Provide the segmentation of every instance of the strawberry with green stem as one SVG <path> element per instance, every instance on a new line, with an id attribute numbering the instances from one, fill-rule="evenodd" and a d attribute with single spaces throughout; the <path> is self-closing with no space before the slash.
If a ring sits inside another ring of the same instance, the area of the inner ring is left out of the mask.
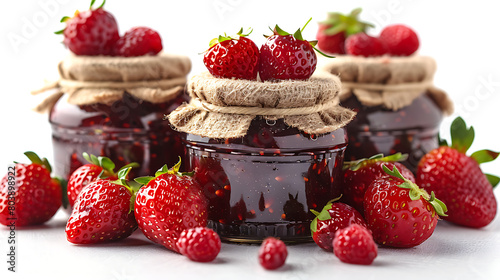
<path id="1" fill-rule="evenodd" d="M 93 244 L 114 241 L 123 239 L 129 236 L 136 230 L 138 226 L 134 216 L 134 210 L 135 198 L 137 191 L 137 187 L 130 184 L 127 179 L 131 167 L 119 170 L 117 180 L 99 179 L 91 183 L 81 191 L 76 201 L 71 215 L 66 226 L 66 233 L 68 241 L 75 244 Z"/>
<path id="2" fill-rule="evenodd" d="M 319 28 L 316 37 L 318 41 L 317 46 L 319 49 L 327 53 L 334 54 L 345 54 L 345 40 L 350 36 L 361 32 L 365 32 L 370 27 L 374 27 L 374 25 L 370 23 L 360 21 L 358 18 L 362 10 L 361 8 L 353 9 L 350 14 L 346 15 L 336 12 L 328 13 L 327 19 L 319 23 Z"/>
<path id="3" fill-rule="evenodd" d="M 253 41 L 246 37 L 253 31 L 251 30 L 245 34 L 243 32 L 243 27 L 237 34 L 237 38 L 230 37 L 225 34 L 211 40 L 209 49 L 205 52 L 203 61 L 209 72 L 214 76 L 220 78 L 230 78 L 252 80 L 256 80 L 258 72 L 259 54 L 259 49 Z"/>
<path id="4" fill-rule="evenodd" d="M 423 157 L 419 163 L 417 171 L 417 183 L 427 190 L 435 192 L 447 205 L 449 209 L 449 215 L 442 219 L 464 226 L 476 228 L 484 227 L 492 222 L 496 215 L 497 209 L 497 202 L 493 190 L 500 180 L 497 176 L 483 173 L 480 168 L 480 164 L 492 161 L 498 157 L 499 153 L 488 150 L 481 150 L 473 153 L 469 156 L 466 154 L 473 142 L 475 135 L 473 127 L 468 128 L 464 120 L 458 116 L 451 125 L 451 146 L 445 141 L 441 140 L 441 147 L 431 151 Z"/>
<path id="5" fill-rule="evenodd" d="M 318 41 L 307 41 L 303 39 L 302 32 L 311 20 L 310 18 L 301 30 L 300 27 L 293 35 L 283 30 L 277 25 L 275 27 L 271 36 L 267 36 L 266 42 L 261 46 L 260 51 L 259 73 L 261 81 L 286 80 L 307 80 L 315 71 L 317 63 L 316 51 L 325 56 L 331 57 L 314 48 Z"/>
<path id="6" fill-rule="evenodd" d="M 368 227 L 372 232 L 374 240 L 379 244 L 394 247 L 398 247 L 407 248 L 416 246 L 422 243 L 432 235 L 437 224 L 439 216 L 446 216 L 447 206 L 435 196 L 434 192 L 429 193 L 402 175 L 395 165 L 391 171 L 385 164 L 382 168 L 389 176 L 384 177 L 377 179 L 371 183 L 364 196 L 364 214 Z"/>

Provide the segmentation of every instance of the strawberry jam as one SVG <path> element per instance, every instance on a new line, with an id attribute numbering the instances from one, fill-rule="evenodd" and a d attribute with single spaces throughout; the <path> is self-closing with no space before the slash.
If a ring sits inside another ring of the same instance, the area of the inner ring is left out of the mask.
<path id="1" fill-rule="evenodd" d="M 141 167 L 132 169 L 130 177 L 149 176 L 164 165 L 173 166 L 185 153 L 181 141 L 181 133 L 172 130 L 168 121 L 163 120 L 164 116 L 172 111 L 188 99 L 187 95 L 181 95 L 171 101 L 163 103 L 152 103 L 138 99 L 126 92 L 121 99 L 111 104 L 71 105 L 64 98 L 60 99 L 52 109 L 49 118 L 53 132 L 53 139 L 55 175 L 67 179 L 74 170 L 86 162 L 82 156 L 82 152 L 109 157 L 116 165 L 116 170 L 121 167 L 131 162 L 138 162 Z"/>
<path id="2" fill-rule="evenodd" d="M 302 242 L 311 241 L 310 222 L 315 218 L 310 209 L 320 210 L 330 200 L 340 195 L 340 176 L 347 140 L 347 136 L 343 128 L 323 135 L 309 135 L 286 125 L 282 119 L 275 120 L 266 120 L 260 116 L 253 120 L 245 137 L 229 139 L 214 139 L 188 134 L 185 143 L 188 155 L 186 161 L 188 170 L 195 170 L 195 177 L 200 183 L 209 202 L 209 226 L 215 230 L 223 240 L 234 242 L 261 242 L 265 237 L 272 236 L 277 237 L 286 242 Z"/>
<path id="3" fill-rule="evenodd" d="M 443 117 L 442 111 L 428 95 L 424 94 L 412 102 L 409 106 L 400 109 L 396 111 L 386 109 L 381 106 L 370 107 L 364 106 L 353 96 L 342 102 L 342 106 L 349 108 L 357 112 L 355 119 L 346 126 L 349 136 L 349 145 L 346 151 L 346 160 L 352 161 L 358 159 L 371 157 L 376 154 L 381 154 L 388 155 L 400 152 L 409 156 L 407 160 L 402 163 L 415 173 L 419 160 L 429 151 L 438 147 L 438 139 L 439 127 Z"/>

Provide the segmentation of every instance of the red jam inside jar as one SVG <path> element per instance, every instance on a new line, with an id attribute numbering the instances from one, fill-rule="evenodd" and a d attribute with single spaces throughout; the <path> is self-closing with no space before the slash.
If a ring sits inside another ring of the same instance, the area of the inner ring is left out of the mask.
<path id="1" fill-rule="evenodd" d="M 386 109 L 381 106 L 368 107 L 363 105 L 353 96 L 342 102 L 342 106 L 353 110 L 358 113 L 355 118 L 346 126 L 349 137 L 349 145 L 346 151 L 345 159 L 351 161 L 363 158 L 367 158 L 380 153 L 388 155 L 400 152 L 404 154 L 408 154 L 408 159 L 402 163 L 415 173 L 419 161 L 426 153 L 438 147 L 439 143 L 438 139 L 439 127 L 443 117 L 442 111 L 434 101 L 426 94 L 424 94 L 414 100 L 410 105 L 395 111 Z"/>
<path id="2" fill-rule="evenodd" d="M 320 210 L 330 200 L 340 195 L 340 182 L 344 153 L 347 143 L 347 136 L 344 128 L 320 136 L 306 134 L 286 125 L 282 119 L 268 120 L 258 116 L 252 122 L 245 137 L 230 139 L 213 139 L 190 134 L 186 134 L 185 145 L 187 149 L 186 163 L 188 170 L 195 170 L 195 177 L 201 185 L 209 203 L 208 216 L 210 225 L 224 241 L 251 243 L 260 242 L 266 237 L 271 236 L 277 237 L 286 242 L 311 242 L 310 223 L 314 217 L 310 209 Z"/>
<path id="3" fill-rule="evenodd" d="M 171 112 L 188 99 L 187 95 L 183 94 L 170 101 L 162 103 L 152 103 L 137 98 L 125 92 L 122 99 L 108 105 L 98 103 L 87 105 L 73 105 L 68 103 L 63 96 L 50 111 L 49 120 L 52 127 L 55 175 L 67 179 L 72 172 L 82 165 L 87 163 L 81 153 L 86 152 L 91 154 L 109 157 L 116 165 L 116 169 L 132 162 L 140 163 L 140 167 L 132 169 L 130 176 L 149 176 L 165 164 L 172 166 L 186 153 L 181 141 L 182 133 L 175 131 L 170 127 L 169 122 L 164 120 L 164 115 Z"/>

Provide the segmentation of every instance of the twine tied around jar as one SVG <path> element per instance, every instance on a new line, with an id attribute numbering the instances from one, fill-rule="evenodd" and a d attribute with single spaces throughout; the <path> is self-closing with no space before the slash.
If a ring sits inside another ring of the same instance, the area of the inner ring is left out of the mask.
<path id="1" fill-rule="evenodd" d="M 371 107 L 376 106 L 383 106 L 388 109 L 396 111 L 411 104 L 417 98 L 424 94 L 429 95 L 439 107 L 445 115 L 450 115 L 453 111 L 453 103 L 446 93 L 434 86 L 433 79 L 436 69 L 436 62 L 432 58 L 424 56 L 396 57 L 386 57 L 388 56 L 377 57 L 339 56 L 335 60 L 331 60 L 320 67 L 320 69 L 339 76 L 342 81 L 342 91 L 340 95 L 340 100 L 344 101 L 353 95 L 365 106 Z"/>
<path id="2" fill-rule="evenodd" d="M 70 55 L 58 64 L 60 79 L 32 92 L 33 95 L 44 94 L 44 99 L 33 109 L 41 113 L 51 109 L 55 102 L 65 94 L 68 94 L 68 103 L 76 105 L 83 105 L 99 103 L 110 104 L 121 99 L 126 92 L 139 99 L 154 103 L 160 103 L 167 102 L 177 97 L 183 90 L 187 81 L 186 77 L 191 69 L 191 63 L 189 57 L 163 53 L 153 56 L 130 57 L 84 56 Z"/>
<path id="3" fill-rule="evenodd" d="M 182 105 L 169 115 L 168 119 L 173 126 L 180 131 L 206 137 L 222 139 L 235 138 L 245 136 L 252 120 L 258 116 L 272 121 L 282 117 L 287 125 L 297 128 L 305 133 L 318 135 L 331 132 L 343 127 L 353 119 L 355 113 L 339 105 L 340 80 L 336 76 L 326 73 L 318 73 L 314 75 L 307 81 L 297 81 L 263 82 L 215 78 L 207 72 L 192 77 L 188 83 L 187 89 L 191 97 L 191 101 L 187 104 Z"/>

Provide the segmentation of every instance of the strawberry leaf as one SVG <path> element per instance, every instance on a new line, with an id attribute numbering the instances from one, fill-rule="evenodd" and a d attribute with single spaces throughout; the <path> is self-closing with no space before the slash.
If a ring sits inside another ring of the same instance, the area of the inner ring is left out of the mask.
<path id="1" fill-rule="evenodd" d="M 494 160 L 498 157 L 500 153 L 491 151 L 492 150 L 479 150 L 481 151 L 477 151 L 472 154 L 471 157 L 473 159 L 479 164 L 490 162 Z"/>
<path id="2" fill-rule="evenodd" d="M 286 36 L 291 34 L 283 30 L 277 25 L 276 25 L 273 31 L 276 35 Z"/>
<path id="3" fill-rule="evenodd" d="M 447 206 L 440 200 L 435 197 L 435 194 L 432 190 L 430 199 L 428 201 L 433 207 L 438 215 L 441 216 L 446 216 L 448 215 L 444 212 L 447 212 Z"/>
<path id="4" fill-rule="evenodd" d="M 311 236 L 313 236 L 314 232 L 316 232 L 317 228 L 317 218 L 313 219 L 313 220 L 310 225 Z"/>
<path id="5" fill-rule="evenodd" d="M 500 177 L 490 174 L 485 174 L 485 175 L 492 186 L 494 189 L 498 184 L 499 182 L 500 184 Z"/>
<path id="6" fill-rule="evenodd" d="M 298 29 L 293 35 L 294 38 L 301 41 L 305 41 L 304 40 L 300 29 Z"/>
<path id="7" fill-rule="evenodd" d="M 134 179 L 134 181 L 142 185 L 147 185 L 150 181 L 154 179 L 156 177 L 150 176 L 146 176 L 142 177 L 139 177 Z"/>
<path id="8" fill-rule="evenodd" d="M 450 129 L 452 141 L 451 147 L 459 151 L 460 152 L 465 154 L 472 144 L 474 139 L 475 135 L 473 127 L 467 128 L 465 121 L 461 117 L 457 117 L 453 122 Z"/>
<path id="9" fill-rule="evenodd" d="M 113 173 L 113 171 L 115 167 L 115 165 L 112 161 L 112 160 L 106 157 L 98 157 L 97 159 L 99 164 L 97 165 L 100 166 L 105 170 L 111 173 Z M 121 169 L 120 171 L 122 171 Z"/>
<path id="10" fill-rule="evenodd" d="M 396 153 L 389 156 L 384 157 L 383 154 L 378 154 L 371 157 L 367 159 L 365 158 L 355 161 L 350 161 L 344 162 L 343 169 L 344 170 L 349 169 L 353 171 L 355 171 L 361 168 L 379 161 L 384 162 L 400 162 L 404 161 L 408 158 L 407 154 Z"/>

